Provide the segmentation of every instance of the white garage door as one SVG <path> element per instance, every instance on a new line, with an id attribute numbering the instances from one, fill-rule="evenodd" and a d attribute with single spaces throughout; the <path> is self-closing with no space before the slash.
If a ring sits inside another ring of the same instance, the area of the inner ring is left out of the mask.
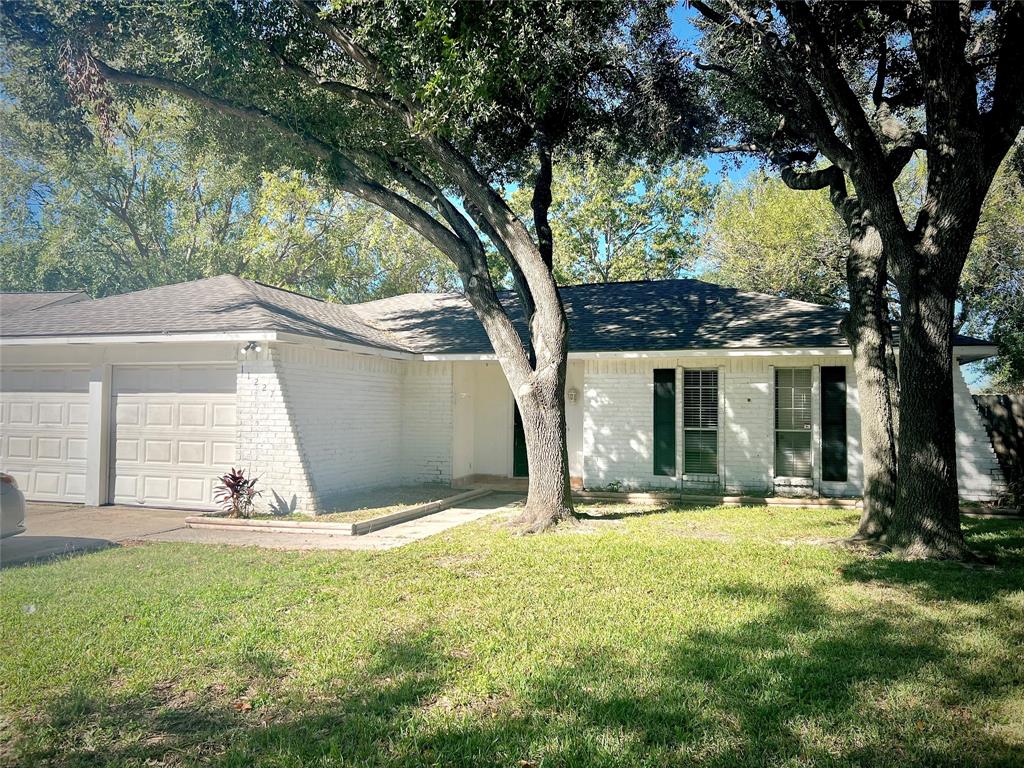
<path id="1" fill-rule="evenodd" d="M 112 424 L 111 501 L 115 503 L 187 508 L 209 508 L 214 506 L 214 491 L 219 476 L 227 472 L 235 462 L 237 450 L 236 375 L 234 366 L 181 366 L 114 367 L 112 381 Z"/>
<path id="2" fill-rule="evenodd" d="M 89 370 L 64 367 L 40 367 L 36 368 L 4 367 L 0 373 L 0 470 L 14 476 L 27 499 L 84 502 L 85 488 L 87 431 L 89 414 L 88 397 Z"/>

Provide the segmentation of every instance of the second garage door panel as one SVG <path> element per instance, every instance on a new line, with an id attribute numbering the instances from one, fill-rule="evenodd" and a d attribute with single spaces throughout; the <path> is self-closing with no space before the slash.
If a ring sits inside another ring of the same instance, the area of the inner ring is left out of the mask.
<path id="1" fill-rule="evenodd" d="M 186 507 L 211 507 L 217 478 L 237 461 L 237 420 L 234 367 L 176 366 L 114 369 L 112 499 L 115 503 Z"/>

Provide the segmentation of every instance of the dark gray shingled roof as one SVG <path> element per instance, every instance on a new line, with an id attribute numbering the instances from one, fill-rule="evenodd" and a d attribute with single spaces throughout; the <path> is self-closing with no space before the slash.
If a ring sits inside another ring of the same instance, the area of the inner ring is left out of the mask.
<path id="1" fill-rule="evenodd" d="M 769 295 L 742 291 L 692 279 L 681 279 L 567 286 L 560 289 L 570 328 L 569 349 L 574 352 L 649 351 L 700 349 L 779 347 L 842 347 L 848 345 L 839 328 L 844 310 Z M 458 294 L 406 294 L 350 307 L 369 322 L 387 329 L 410 349 L 418 353 L 451 354 L 491 353 L 491 348 L 482 327 L 465 298 Z M 523 335 L 525 329 L 514 293 L 503 293 L 502 299 Z M 984 345 L 990 342 L 958 335 L 956 345 Z"/>
<path id="2" fill-rule="evenodd" d="M 0 292 L 0 317 L 6 317 L 20 312 L 32 310 L 48 306 L 67 304 L 90 299 L 89 295 L 83 291 L 49 291 L 45 292 Z"/>
<path id="3" fill-rule="evenodd" d="M 6 337 L 129 335 L 232 331 L 281 331 L 388 350 L 436 354 L 488 354 L 493 350 L 468 301 L 460 294 L 410 294 L 354 305 L 329 303 L 229 275 L 221 276 L 68 305 L 47 307 L 5 318 L 0 333 Z M 740 291 L 696 280 L 683 279 L 569 286 L 560 289 L 570 324 L 570 350 L 576 352 L 648 351 L 696 349 L 780 347 L 839 347 L 847 345 L 839 329 L 843 310 L 761 294 Z M 503 292 L 502 299 L 522 334 L 525 330 L 515 295 Z M 988 344 L 981 340 L 958 336 L 957 345 Z"/>
<path id="4" fill-rule="evenodd" d="M 242 331 L 273 331 L 288 332 L 390 350 L 402 350 L 401 344 L 387 333 L 366 323 L 347 306 L 323 301 L 229 275 L 170 285 L 75 304 L 42 309 L 5 318 L 1 331 L 4 337 L 132 335 Z"/>

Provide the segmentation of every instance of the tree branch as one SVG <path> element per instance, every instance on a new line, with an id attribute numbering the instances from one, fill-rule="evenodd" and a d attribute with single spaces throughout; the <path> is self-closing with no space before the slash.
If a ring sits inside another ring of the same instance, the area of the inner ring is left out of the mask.
<path id="1" fill-rule="evenodd" d="M 290 0 L 293 4 L 312 24 L 318 30 L 334 43 L 353 61 L 361 67 L 373 83 L 385 87 L 389 84 L 382 65 L 370 53 L 364 49 L 344 30 L 325 16 L 315 4 L 309 0 Z M 402 107 L 410 117 L 414 111 L 414 105 L 411 99 L 403 99 Z"/>
<path id="2" fill-rule="evenodd" d="M 538 130 L 537 135 L 537 149 L 539 165 L 534 182 L 534 188 L 531 200 L 531 205 L 540 253 L 549 270 L 553 270 L 553 235 L 548 216 L 548 212 L 552 203 L 552 159 L 551 148 L 546 135 L 543 130 Z"/>
<path id="3" fill-rule="evenodd" d="M 308 69 L 287 59 L 280 53 L 272 51 L 282 68 L 286 71 L 315 86 L 354 102 L 393 112 L 405 116 L 405 111 L 400 104 L 385 94 L 376 93 L 347 83 L 321 78 Z"/>
<path id="4" fill-rule="evenodd" d="M 219 113 L 236 117 L 272 128 L 299 141 L 312 154 L 324 163 L 325 170 L 337 188 L 373 203 L 395 215 L 424 237 L 460 267 L 464 266 L 468 255 L 466 245 L 458 237 L 418 206 L 380 184 L 368 178 L 356 164 L 338 149 L 307 132 L 294 128 L 277 116 L 259 107 L 243 105 L 208 94 L 178 81 L 116 69 L 93 56 L 98 72 L 106 79 L 112 82 L 144 87 L 174 94 Z"/>
<path id="5" fill-rule="evenodd" d="M 872 94 L 873 103 L 878 107 L 882 104 L 884 97 L 884 92 L 888 66 L 888 50 L 887 41 L 883 33 L 880 42 L 880 47 L 874 87 Z"/>
<path id="6" fill-rule="evenodd" d="M 838 64 L 819 24 L 803 0 L 780 4 L 780 9 L 806 50 L 806 62 L 812 71 L 817 71 L 819 81 L 842 124 L 854 150 L 863 161 L 882 157 L 882 150 L 858 97 L 853 91 Z"/>
<path id="7" fill-rule="evenodd" d="M 996 22 L 1001 33 L 997 36 L 1000 53 L 996 66 L 991 109 L 982 117 L 989 165 L 997 168 L 1014 141 L 1024 122 L 1024 25 L 1024 5 L 1018 1 L 1005 4 Z"/>

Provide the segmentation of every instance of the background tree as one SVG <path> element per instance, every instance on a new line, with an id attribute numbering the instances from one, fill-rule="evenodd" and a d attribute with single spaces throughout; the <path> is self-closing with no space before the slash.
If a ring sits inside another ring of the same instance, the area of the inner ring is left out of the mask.
<path id="1" fill-rule="evenodd" d="M 720 189 L 709 219 L 702 263 L 705 278 L 732 287 L 827 305 L 845 305 L 847 296 L 845 268 L 848 236 L 825 191 L 803 192 L 792 189 L 761 171 L 755 171 L 740 185 L 725 185 Z"/>
<path id="2" fill-rule="evenodd" d="M 11 61 L 4 89 L 54 121 L 81 127 L 83 106 L 98 116 L 101 131 L 117 121 L 120 110 L 156 97 L 181 99 L 202 111 L 202 124 L 226 152 L 260 158 L 266 170 L 286 163 L 299 171 L 319 174 L 338 191 L 350 193 L 395 215 L 451 260 L 494 349 L 521 412 L 530 470 L 528 498 L 520 521 L 526 530 L 539 530 L 573 515 L 565 436 L 564 391 L 567 356 L 567 323 L 551 270 L 552 241 L 546 218 L 555 154 L 579 152 L 599 130 L 629 146 L 639 126 L 645 152 L 658 143 L 693 144 L 701 127 L 700 115 L 684 107 L 692 92 L 688 75 L 664 53 L 670 42 L 664 6 L 658 2 L 462 3 L 446 0 L 337 3 L 325 10 L 310 0 L 270 5 L 256 0 L 191 4 L 96 2 L 88 5 L 60 0 L 43 4 L 12 3 L 1 13 Z M 491 280 L 485 237 L 510 268 L 529 333 L 525 344 Z M 500 183 L 533 168 L 535 239 L 498 192 Z M 674 116 L 659 136 L 662 115 Z"/>
<path id="3" fill-rule="evenodd" d="M 844 272 L 848 234 L 823 191 L 803 192 L 789 189 L 782 181 L 755 170 L 742 184 L 722 188 L 707 228 L 706 251 L 701 260 L 705 278 L 733 287 L 844 307 L 848 299 Z M 953 330 L 995 340 L 1000 354 L 982 364 L 988 379 L 986 388 L 995 391 L 1015 391 L 1021 386 L 1024 356 L 1021 307 L 1024 303 L 1024 188 L 1019 150 L 1004 162 L 987 196 L 959 289 Z M 927 174 L 921 161 L 904 170 L 896 186 L 901 205 L 910 210 L 918 204 Z M 898 318 L 898 298 L 892 304 L 894 320 Z"/>
<path id="4" fill-rule="evenodd" d="M 450 262 L 393 217 L 349 195 L 337 193 L 310 175 L 288 170 L 265 172 L 241 162 L 228 162 L 216 153 L 184 143 L 182 137 L 191 127 L 188 113 L 173 104 L 162 102 L 151 108 L 143 107 L 109 143 L 88 144 L 69 154 L 47 125 L 28 120 L 11 105 L 3 107 L 5 130 L 0 138 L 0 174 L 5 180 L 0 196 L 4 217 L 0 229 L 0 283 L 8 290 L 83 289 L 97 297 L 229 272 L 338 301 L 360 301 L 407 291 L 452 289 L 457 279 Z"/>
<path id="5" fill-rule="evenodd" d="M 677 162 L 664 165 L 627 161 L 615 158 L 599 160 L 584 158 L 555 166 L 552 201 L 548 215 L 553 235 L 555 276 L 559 284 L 626 281 L 676 278 L 693 268 L 700 252 L 701 222 L 709 209 L 714 189 L 703 180 L 707 170 L 703 163 Z M 521 187 L 511 195 L 515 210 L 529 210 L 531 191 Z"/>
<path id="6" fill-rule="evenodd" d="M 1024 52 L 1019 44 L 1024 28 L 1024 5 L 1012 1 L 962 5 L 942 2 L 837 3 L 777 2 L 769 6 L 732 0 L 692 1 L 705 23 L 697 64 L 712 76 L 725 131 L 736 142 L 726 149 L 762 154 L 779 167 L 784 181 L 796 189 L 827 189 L 850 234 L 847 267 L 850 313 L 845 327 L 854 355 L 861 400 L 866 482 L 861 534 L 915 556 L 963 557 L 967 554 L 960 527 L 954 436 L 952 378 L 952 328 L 958 285 L 989 185 L 1024 121 Z M 893 421 L 890 355 L 885 300 L 889 269 L 900 293 L 899 388 L 902 395 L 898 426 Z M 927 155 L 927 180 L 922 204 L 909 221 L 900 206 L 893 184 L 918 150 Z"/>

